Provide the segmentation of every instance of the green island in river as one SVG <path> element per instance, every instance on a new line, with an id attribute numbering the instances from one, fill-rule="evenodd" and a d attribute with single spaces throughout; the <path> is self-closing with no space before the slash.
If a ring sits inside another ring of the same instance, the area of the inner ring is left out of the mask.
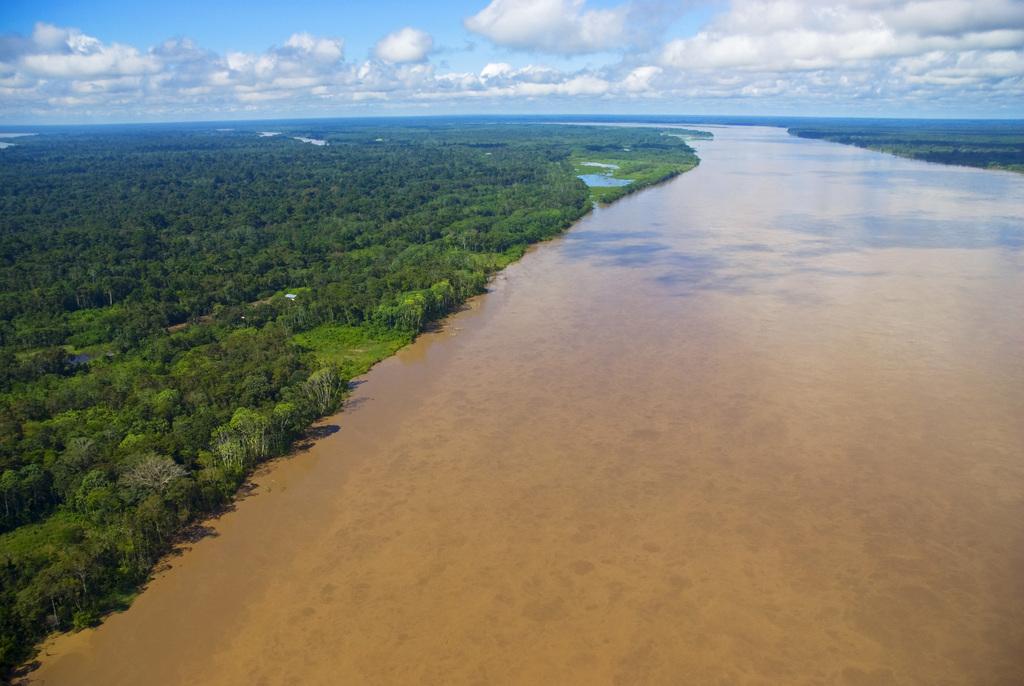
<path id="1" fill-rule="evenodd" d="M 338 409 L 352 379 L 415 338 L 425 327 L 484 290 L 489 276 L 521 257 L 528 246 L 561 233 L 597 202 L 608 202 L 693 168 L 699 160 L 683 136 L 710 137 L 689 131 L 485 121 L 395 120 L 236 123 L 230 130 L 199 124 L 51 128 L 6 151 L 0 173 L 3 242 L 0 299 L 0 668 L 8 671 L 32 656 L 34 647 L 47 633 L 95 625 L 107 612 L 127 606 L 159 560 L 202 519 L 228 506 L 252 469 L 266 459 L 287 453 L 314 420 Z M 596 166 L 629 183 L 614 187 L 586 186 L 579 177 Z"/>

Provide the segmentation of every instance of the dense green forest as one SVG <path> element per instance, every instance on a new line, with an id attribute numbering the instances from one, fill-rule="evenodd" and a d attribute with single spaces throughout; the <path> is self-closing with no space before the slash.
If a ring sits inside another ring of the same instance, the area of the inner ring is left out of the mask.
<path id="1" fill-rule="evenodd" d="M 930 162 L 1024 172 L 1024 126 L 1019 122 L 982 122 L 976 121 L 928 122 L 896 120 L 884 121 L 837 120 L 825 123 L 800 124 L 787 129 L 790 134 L 805 138 L 822 139 Z"/>
<path id="2" fill-rule="evenodd" d="M 255 464 L 287 451 L 314 420 L 337 409 L 351 378 L 412 339 L 424 326 L 484 289 L 489 275 L 520 256 L 527 245 L 558 234 L 589 210 L 596 195 L 577 178 L 573 163 L 613 159 L 637 173 L 629 192 L 689 169 L 698 161 L 683 139 L 657 130 L 476 121 L 352 120 L 45 129 L 0 152 L 0 666 L 7 670 L 30 657 L 34 644 L 49 631 L 87 626 L 129 601 L 156 563 L 197 519 L 226 506 Z"/>

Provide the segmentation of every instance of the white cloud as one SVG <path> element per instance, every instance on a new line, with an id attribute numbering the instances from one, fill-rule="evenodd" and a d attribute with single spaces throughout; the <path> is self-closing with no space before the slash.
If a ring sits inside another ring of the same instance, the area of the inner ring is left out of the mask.
<path id="1" fill-rule="evenodd" d="M 330 64 L 341 60 L 343 56 L 343 43 L 340 39 L 318 38 L 308 33 L 297 33 L 291 35 L 284 45 L 289 48 L 299 54 L 309 55 L 318 61 Z"/>
<path id="2" fill-rule="evenodd" d="M 485 80 L 501 77 L 513 73 L 513 69 L 511 65 L 507 63 L 489 63 L 480 71 L 480 77 Z"/>
<path id="3" fill-rule="evenodd" d="M 48 50 L 59 50 L 67 45 L 69 33 L 78 30 L 72 29 L 64 29 L 42 22 L 35 24 L 34 30 L 32 35 L 32 39 L 40 48 Z"/>
<path id="4" fill-rule="evenodd" d="M 631 93 L 639 93 L 652 90 L 652 81 L 663 72 L 662 68 L 656 66 L 648 65 L 635 68 L 627 75 L 623 82 L 623 86 L 625 90 Z"/>
<path id="5" fill-rule="evenodd" d="M 660 85 L 666 93 L 693 94 L 697 89 L 723 97 L 775 98 L 813 102 L 896 102 L 929 101 L 937 104 L 954 97 L 999 97 L 1000 107 L 1010 105 L 1009 94 L 1017 91 L 1019 112 L 1024 91 L 1024 2 L 1008 0 L 855 0 L 847 2 L 832 0 L 734 0 L 729 9 L 691 37 L 671 41 L 661 49 L 657 60 L 666 71 Z"/>
<path id="6" fill-rule="evenodd" d="M 598 110 L 607 103 L 657 102 L 662 111 L 709 111 L 814 112 L 845 110 L 874 114 L 878 109 L 927 106 L 931 113 L 963 114 L 964 110 L 991 116 L 1024 116 L 1024 2 L 1003 0 L 848 0 L 735 0 L 693 35 L 666 43 L 638 41 L 637 16 L 640 0 L 598 10 L 585 7 L 583 0 L 495 0 L 466 24 L 509 48 L 564 54 L 616 49 L 615 57 L 588 57 L 596 63 L 579 70 L 542 64 L 539 54 L 518 55 L 453 70 L 426 60 L 434 44 L 430 36 L 413 28 L 400 29 L 380 40 L 371 59 L 346 61 L 343 39 L 295 32 L 280 44 L 259 52 L 213 52 L 186 38 L 170 39 L 148 48 L 108 42 L 75 29 L 39 23 L 30 36 L 0 35 L 0 119 L 175 118 L 203 113 L 213 117 L 246 113 L 274 116 L 376 111 L 386 108 L 516 111 L 526 103 L 539 111 Z"/>
<path id="7" fill-rule="evenodd" d="M 570 77 L 559 71 L 546 66 L 530 64 L 520 68 L 513 68 L 509 63 L 489 63 L 481 70 L 479 77 L 480 81 L 490 87 L 508 86 L 517 83 L 556 83 L 564 81 L 575 76 Z"/>
<path id="8" fill-rule="evenodd" d="M 433 48 L 433 39 L 428 33 L 412 27 L 405 27 L 384 37 L 376 44 L 374 52 L 379 59 L 395 64 L 423 61 Z"/>
<path id="9" fill-rule="evenodd" d="M 500 45 L 513 48 L 566 54 L 595 52 L 623 47 L 627 37 L 628 8 L 625 4 L 612 9 L 585 10 L 585 0 L 492 0 L 489 5 L 477 14 L 464 21 L 466 27 Z"/>
<path id="10" fill-rule="evenodd" d="M 963 0 L 916 0 L 911 2 L 899 3 L 885 12 L 886 22 L 898 31 L 923 35 L 951 35 L 1007 29 L 1024 29 L 1024 4 L 1016 0 L 975 1 Z"/>
<path id="11" fill-rule="evenodd" d="M 910 3 L 879 0 L 840 3 L 816 0 L 735 0 L 730 10 L 694 36 L 669 42 L 661 53 L 662 64 L 682 69 L 814 70 L 851 64 L 858 66 L 869 61 L 918 55 L 935 50 L 954 51 L 1021 48 L 1024 44 L 1024 4 L 997 0 L 919 0 Z"/>
<path id="12" fill-rule="evenodd" d="M 37 23 L 32 38 L 33 50 L 21 58 L 21 66 L 31 75 L 62 78 L 73 77 L 96 77 L 141 74 L 157 71 L 160 66 L 159 61 L 150 55 L 142 54 L 135 48 L 115 43 L 107 46 L 97 39 L 83 34 L 78 29 L 63 29 L 44 23 Z"/>

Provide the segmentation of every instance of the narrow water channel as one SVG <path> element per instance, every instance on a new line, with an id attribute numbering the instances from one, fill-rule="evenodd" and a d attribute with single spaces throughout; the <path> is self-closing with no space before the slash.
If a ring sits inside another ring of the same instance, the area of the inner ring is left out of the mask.
<path id="1" fill-rule="evenodd" d="M 48 684 L 184 684 L 1020 684 L 1024 673 L 1024 176 L 919 163 L 761 128 L 714 128 L 715 141 L 696 142 L 703 163 L 693 172 L 594 212 L 564 237 L 539 247 L 496 279 L 491 293 L 368 374 L 343 413 L 325 422 L 340 430 L 260 474 L 254 494 L 212 525 L 216 532 L 173 560 L 129 609 L 98 628 L 51 642 L 33 679 Z"/>

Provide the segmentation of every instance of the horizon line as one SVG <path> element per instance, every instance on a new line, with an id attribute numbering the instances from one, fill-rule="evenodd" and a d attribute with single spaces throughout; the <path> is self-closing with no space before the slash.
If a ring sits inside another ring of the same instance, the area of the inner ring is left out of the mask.
<path id="1" fill-rule="evenodd" d="M 265 117 L 246 119 L 177 119 L 133 120 L 102 122 L 29 123 L 0 121 L 0 126 L 7 127 L 30 128 L 94 127 L 192 124 L 256 123 L 267 122 L 309 122 L 346 120 L 403 119 L 510 119 L 578 118 L 652 119 L 683 118 L 713 120 L 725 119 L 740 120 L 835 120 L 953 122 L 989 122 L 1024 123 L 1024 117 L 1008 118 L 1000 117 L 887 116 L 762 114 L 756 115 L 721 114 L 625 114 L 569 113 L 551 112 L 547 113 L 475 113 L 453 114 L 392 114 L 313 116 L 305 117 Z M 710 121 L 694 123 L 715 123 Z"/>

